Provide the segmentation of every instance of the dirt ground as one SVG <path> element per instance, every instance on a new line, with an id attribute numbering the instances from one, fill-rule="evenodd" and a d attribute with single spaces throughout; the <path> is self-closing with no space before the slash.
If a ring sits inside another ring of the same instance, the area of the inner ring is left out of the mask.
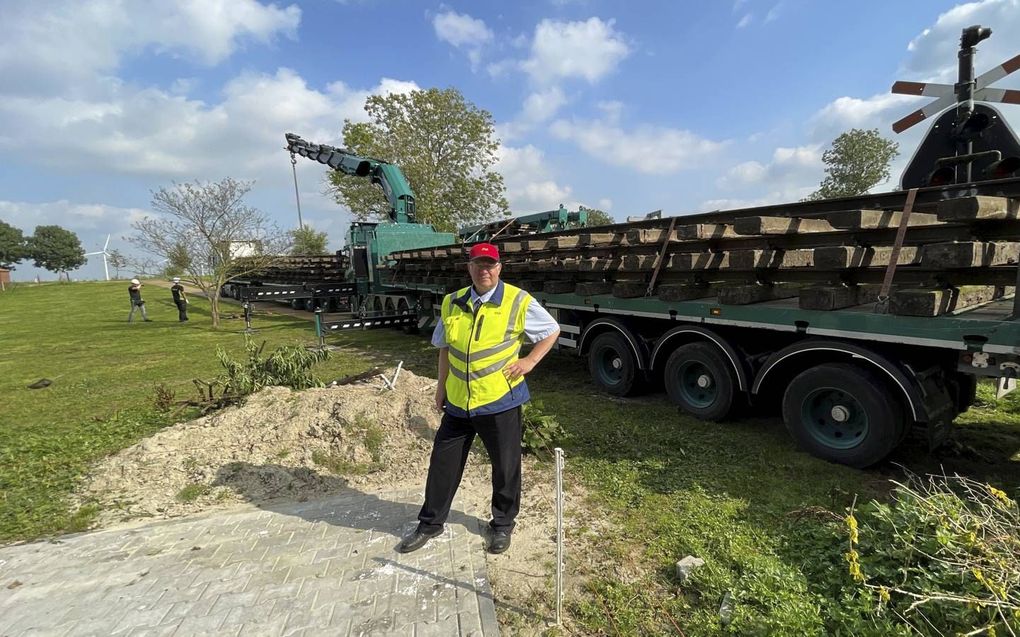
<path id="1" fill-rule="evenodd" d="M 170 518 L 232 506 L 241 501 L 259 504 L 285 500 L 302 500 L 331 495 L 342 484 L 365 492 L 383 490 L 389 486 L 424 485 L 432 439 L 440 420 L 432 402 L 436 381 L 401 370 L 394 390 L 384 390 L 382 379 L 363 384 L 294 391 L 273 386 L 249 398 L 244 404 L 168 428 L 104 461 L 94 469 L 77 496 L 80 503 L 94 501 L 100 504 L 99 526 L 105 527 L 140 518 Z M 541 632 L 552 608 L 555 555 L 554 479 L 551 462 L 541 463 L 526 455 L 524 466 L 524 495 L 510 552 L 488 558 L 490 579 L 499 604 L 501 619 L 515 635 Z M 490 469 L 484 449 L 477 441 L 459 490 L 466 507 L 481 517 L 487 516 L 491 494 Z M 576 491 L 567 490 L 567 511 L 583 499 Z"/>

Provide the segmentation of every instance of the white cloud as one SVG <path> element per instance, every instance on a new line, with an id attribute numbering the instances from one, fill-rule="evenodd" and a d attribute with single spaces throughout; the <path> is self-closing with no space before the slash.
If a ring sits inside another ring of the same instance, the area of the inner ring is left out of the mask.
<path id="1" fill-rule="evenodd" d="M 112 234 L 118 231 L 127 231 L 133 222 L 153 213 L 146 210 L 135 208 L 124 208 L 94 203 L 74 203 L 63 199 L 55 201 L 37 203 L 0 200 L 0 219 L 23 230 L 27 234 L 31 234 L 38 225 L 59 225 L 76 232 L 86 232 L 99 229 Z M 83 245 L 88 252 L 97 248 L 83 239 Z"/>
<path id="2" fill-rule="evenodd" d="M 826 105 L 813 116 L 811 123 L 814 133 L 827 135 L 834 130 L 842 131 L 852 127 L 863 128 L 877 127 L 887 132 L 892 120 L 888 121 L 893 111 L 903 111 L 905 115 L 911 105 L 923 106 L 924 100 L 919 102 L 916 97 L 883 93 L 868 98 L 840 97 Z"/>
<path id="3" fill-rule="evenodd" d="M 0 139 L 1 150 L 20 153 L 29 161 L 44 165 L 176 178 L 217 177 L 228 174 L 241 178 L 262 177 L 263 170 L 278 163 L 283 134 L 291 130 L 319 143 L 335 141 L 337 122 L 347 118 L 364 122 L 363 104 L 368 95 L 414 90 L 417 84 L 384 78 L 374 89 L 354 89 L 338 81 L 323 91 L 314 90 L 293 70 L 281 69 L 274 74 L 243 74 L 227 83 L 220 103 L 210 104 L 154 89 L 111 84 L 111 90 L 100 99 L 74 100 L 58 97 L 39 99 L 8 97 L 0 102 L 0 118 L 9 126 Z"/>
<path id="4" fill-rule="evenodd" d="M 554 122 L 549 131 L 557 138 L 572 141 L 590 155 L 610 163 L 648 174 L 667 174 L 694 167 L 724 147 L 725 143 L 704 139 L 689 131 L 664 127 L 642 125 L 631 131 L 625 131 L 615 123 L 596 120 L 560 120 Z"/>
<path id="5" fill-rule="evenodd" d="M 760 182 L 764 177 L 767 171 L 766 167 L 757 161 L 748 161 L 737 165 L 728 172 L 726 176 L 721 178 L 717 183 L 720 187 L 724 187 L 732 183 L 751 184 Z"/>
<path id="6" fill-rule="evenodd" d="M 770 23 L 778 18 L 780 14 L 783 4 L 783 2 L 779 2 L 770 9 L 767 13 L 764 19 L 763 23 L 766 24 Z"/>
<path id="7" fill-rule="evenodd" d="M 433 26 L 436 34 L 439 39 L 459 48 L 466 48 L 479 47 L 492 41 L 494 37 L 492 31 L 488 28 L 483 20 L 477 19 L 465 14 L 459 14 L 453 11 L 448 11 L 437 15 L 433 18 Z"/>
<path id="8" fill-rule="evenodd" d="M 553 86 L 542 91 L 534 92 L 527 97 L 523 106 L 523 117 L 531 122 L 543 122 L 553 117 L 566 102 L 566 97 L 560 88 Z"/>
<path id="9" fill-rule="evenodd" d="M 537 125 L 547 121 L 553 117 L 567 102 L 566 96 L 557 85 L 529 94 L 522 105 L 522 109 L 512 121 L 497 125 L 497 136 L 504 141 L 516 139 L 530 131 Z"/>
<path id="10" fill-rule="evenodd" d="M 615 29 L 613 20 L 604 21 L 593 16 L 586 21 L 566 22 L 544 19 L 536 27 L 529 58 L 520 64 L 521 68 L 539 83 L 546 83 L 568 78 L 582 78 L 590 83 L 594 83 L 613 71 L 631 51 L 622 34 Z"/>
<path id="11" fill-rule="evenodd" d="M 739 21 L 736 26 L 739 29 L 744 28 L 750 25 L 753 19 L 753 14 L 749 13 L 743 16 Z"/>
<path id="12" fill-rule="evenodd" d="M 296 4 L 281 8 L 274 4 L 264 5 L 254 0 L 187 0 L 159 3 L 125 2 L 117 0 L 93 0 L 86 4 L 73 0 L 51 0 L 26 3 L 6 3 L 0 28 L 0 77 L 4 77 L 4 93 L 17 95 L 90 94 L 95 88 L 95 75 L 113 72 L 118 66 L 123 55 L 147 50 L 163 55 L 186 57 L 200 63 L 212 65 L 221 62 L 249 40 L 267 44 L 280 35 L 294 38 L 302 13 Z"/>
<path id="13" fill-rule="evenodd" d="M 770 161 L 764 164 L 753 160 L 740 163 L 729 170 L 726 175 L 716 180 L 715 184 L 718 190 L 729 194 L 738 193 L 742 195 L 753 192 L 759 192 L 766 188 L 770 190 L 767 203 L 798 200 L 815 190 L 823 172 L 824 165 L 821 159 L 822 149 L 821 143 L 797 147 L 781 147 L 774 150 Z M 718 208 L 720 199 L 712 201 L 712 208 Z M 740 201 L 740 199 L 730 197 L 729 201 Z M 758 201 L 762 197 L 755 197 L 750 200 Z"/>
<path id="14" fill-rule="evenodd" d="M 483 20 L 474 18 L 466 14 L 459 14 L 451 10 L 436 15 L 433 19 L 433 28 L 438 38 L 467 53 L 472 69 L 476 71 L 481 61 L 483 48 L 494 40 L 494 34 L 486 25 Z"/>
<path id="15" fill-rule="evenodd" d="M 549 178 L 550 172 L 543 152 L 531 144 L 521 147 L 500 146 L 499 159 L 495 168 L 504 178 L 511 209 L 516 213 L 531 211 L 556 209 L 561 203 L 566 204 L 572 193 L 572 187 L 558 184 L 555 180 Z"/>

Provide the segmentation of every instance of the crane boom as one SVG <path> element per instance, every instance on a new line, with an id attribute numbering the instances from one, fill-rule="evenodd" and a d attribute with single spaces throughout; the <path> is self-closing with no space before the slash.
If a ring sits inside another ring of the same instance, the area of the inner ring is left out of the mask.
<path id="1" fill-rule="evenodd" d="M 310 143 L 294 133 L 286 133 L 287 144 L 286 149 L 290 152 L 322 163 L 337 171 L 347 175 L 370 178 L 371 182 L 381 187 L 390 205 L 389 218 L 396 223 L 416 223 L 415 195 L 402 171 L 394 164 L 373 158 L 360 156 L 343 149 L 328 145 Z"/>

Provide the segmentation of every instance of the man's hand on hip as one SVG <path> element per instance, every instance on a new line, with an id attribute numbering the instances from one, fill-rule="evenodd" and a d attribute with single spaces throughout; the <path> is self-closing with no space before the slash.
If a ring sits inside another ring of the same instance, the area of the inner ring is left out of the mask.
<path id="1" fill-rule="evenodd" d="M 533 370 L 536 364 L 526 357 L 518 360 L 507 366 L 503 370 L 504 376 L 511 381 L 523 376 Z"/>

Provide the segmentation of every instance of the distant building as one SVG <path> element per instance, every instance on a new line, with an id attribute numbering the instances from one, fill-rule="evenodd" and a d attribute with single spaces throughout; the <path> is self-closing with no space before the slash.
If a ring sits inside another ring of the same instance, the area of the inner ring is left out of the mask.
<path id="1" fill-rule="evenodd" d="M 10 269 L 0 268 L 0 290 L 4 289 L 11 283 L 10 274 Z"/>

